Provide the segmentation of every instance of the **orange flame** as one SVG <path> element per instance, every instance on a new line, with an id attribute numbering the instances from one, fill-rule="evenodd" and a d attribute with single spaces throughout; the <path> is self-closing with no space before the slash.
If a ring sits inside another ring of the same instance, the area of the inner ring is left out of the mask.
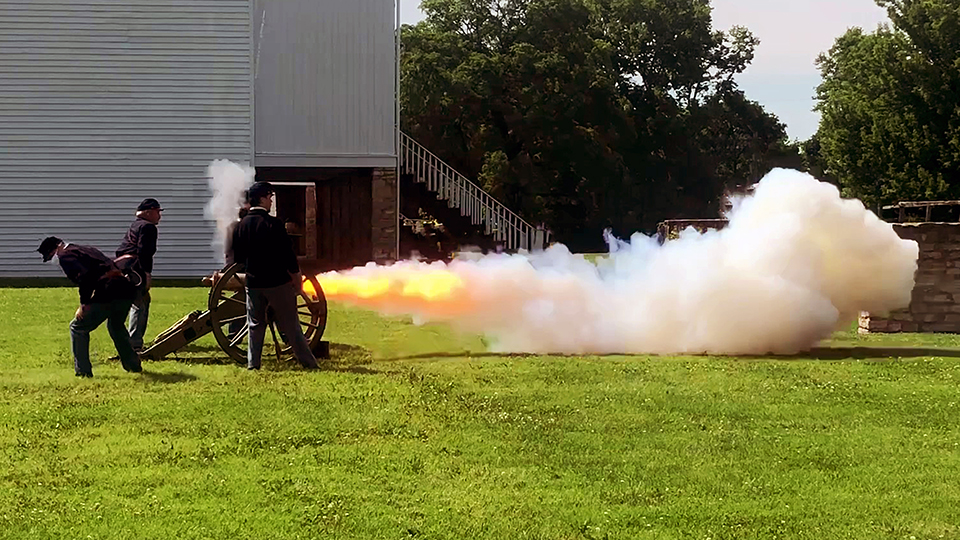
<path id="1" fill-rule="evenodd" d="M 330 272 L 316 276 L 327 299 L 362 300 L 417 300 L 429 303 L 440 302 L 454 298 L 464 289 L 464 283 L 460 276 L 445 269 L 434 268 L 427 270 L 422 269 L 405 271 L 376 272 L 366 275 L 355 272 L 345 274 Z M 310 294 L 315 294 L 307 280 L 304 285 L 304 290 Z"/>

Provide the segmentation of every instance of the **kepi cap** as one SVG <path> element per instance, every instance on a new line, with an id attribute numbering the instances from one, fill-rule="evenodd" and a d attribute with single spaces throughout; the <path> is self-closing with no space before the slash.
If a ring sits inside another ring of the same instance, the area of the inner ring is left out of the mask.
<path id="1" fill-rule="evenodd" d="M 43 240 L 36 251 L 42 254 L 43 258 L 43 262 L 48 262 L 53 256 L 57 247 L 63 242 L 60 238 L 53 236 L 49 236 Z"/>
<path id="2" fill-rule="evenodd" d="M 155 198 L 146 198 L 137 206 L 137 211 L 154 210 L 152 209 L 163 210 L 160 204 Z"/>
<path id="3" fill-rule="evenodd" d="M 274 187 L 269 182 L 259 181 L 253 184 L 247 191 L 247 200 L 252 203 L 254 201 L 267 196 L 271 193 L 275 193 Z"/>

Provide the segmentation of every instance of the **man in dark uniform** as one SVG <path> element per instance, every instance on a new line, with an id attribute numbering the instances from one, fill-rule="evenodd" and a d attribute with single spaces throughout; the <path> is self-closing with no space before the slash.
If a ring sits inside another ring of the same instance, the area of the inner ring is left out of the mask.
<path id="1" fill-rule="evenodd" d="M 162 207 L 156 199 L 148 198 L 143 200 L 137 208 L 136 219 L 131 225 L 116 252 L 118 264 L 125 271 L 134 270 L 142 279 L 129 314 L 128 330 L 133 348 L 138 351 L 142 350 L 149 316 L 151 279 L 153 268 L 153 259 L 157 249 L 158 230 L 157 225 L 161 219 Z"/>
<path id="2" fill-rule="evenodd" d="M 230 224 L 227 228 L 224 241 L 224 246 L 225 268 L 232 266 L 236 261 L 233 246 L 237 228 L 242 220 L 249 213 L 250 205 L 249 200 L 245 200 L 238 212 L 238 216 L 237 220 Z M 244 198 L 247 199 L 247 195 L 244 191 Z"/>
<path id="3" fill-rule="evenodd" d="M 314 369 L 318 367 L 316 359 L 301 329 L 297 311 L 297 296 L 302 290 L 302 279 L 297 259 L 282 221 L 271 215 L 273 188 L 268 182 L 256 182 L 248 191 L 248 198 L 251 208 L 236 228 L 232 243 L 235 262 L 245 265 L 246 280 L 247 316 L 249 330 L 248 369 L 260 369 L 262 349 L 266 332 L 266 314 L 268 306 L 272 308 L 279 329 L 290 344 L 298 360 L 305 368 Z"/>
<path id="4" fill-rule="evenodd" d="M 44 239 L 37 250 L 45 263 L 57 255 L 59 265 L 69 280 L 79 286 L 80 305 L 70 326 L 71 341 L 77 377 L 93 377 L 89 354 L 89 334 L 107 320 L 108 330 L 118 353 L 123 367 L 127 372 L 142 372 L 141 361 L 131 345 L 129 336 L 124 326 L 124 321 L 136 294 L 136 288 L 121 272 L 115 263 L 100 251 L 91 246 L 64 243 L 61 239 L 52 236 Z"/>
<path id="5" fill-rule="evenodd" d="M 236 262 L 234 253 L 233 244 L 237 227 L 244 217 L 249 213 L 250 207 L 246 192 L 244 192 L 244 201 L 238 212 L 238 219 L 228 226 L 225 237 L 224 252 L 225 263 L 224 269 L 228 268 Z M 231 322 L 228 327 L 228 334 L 231 340 L 241 331 L 247 323 L 241 319 L 236 321 Z"/>

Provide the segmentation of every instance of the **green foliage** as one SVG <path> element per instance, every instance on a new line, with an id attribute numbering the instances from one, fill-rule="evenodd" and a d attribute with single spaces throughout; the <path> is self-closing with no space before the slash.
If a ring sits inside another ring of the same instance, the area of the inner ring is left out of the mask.
<path id="1" fill-rule="evenodd" d="M 103 327 L 94 333 L 95 379 L 73 378 L 66 327 L 76 298 L 74 289 L 2 290 L 0 300 L 6 323 L 0 329 L 0 539 L 62 539 L 365 538 L 502 539 L 769 538 L 958 539 L 960 407 L 956 394 L 959 358 L 864 359 L 860 360 L 610 357 L 545 357 L 484 354 L 478 339 L 332 304 L 328 332 L 334 356 L 323 371 L 310 373 L 266 362 L 264 372 L 250 373 L 232 364 L 204 341 L 174 360 L 146 364 L 144 375 L 130 375 L 105 358 L 111 353 Z M 152 333 L 205 303 L 204 289 L 156 289 Z M 958 337 L 902 336 L 883 339 L 914 344 L 958 345 Z M 878 341 L 845 333 L 841 342 L 860 345 Z"/>
<path id="2" fill-rule="evenodd" d="M 888 8 L 893 27 L 883 26 L 868 34 L 855 27 L 838 39 L 830 50 L 817 59 L 823 79 L 817 91 L 818 109 L 822 114 L 818 137 L 826 173 L 837 178 L 846 195 L 858 197 L 873 208 L 901 200 L 927 200 L 960 197 L 960 54 L 960 3 L 956 0 L 878 0 L 878 4 Z"/>
<path id="3" fill-rule="evenodd" d="M 701 139 L 701 147 L 707 156 L 714 157 L 717 177 L 721 179 L 738 179 L 757 180 L 774 166 L 801 168 L 799 149 L 795 146 L 786 143 L 785 126 L 773 116 L 765 112 L 759 103 L 748 100 L 742 92 L 727 92 L 713 95 L 705 104 L 702 111 L 705 124 Z"/>
<path id="4" fill-rule="evenodd" d="M 824 155 L 819 133 L 814 133 L 810 138 L 799 144 L 799 149 L 801 161 L 801 169 L 808 172 L 819 180 L 839 185 L 838 180 L 830 173 L 825 155 Z"/>
<path id="5" fill-rule="evenodd" d="M 547 223 L 559 240 L 577 249 L 598 247 L 604 227 L 624 236 L 641 229 L 649 232 L 661 219 L 676 217 L 702 217 L 715 214 L 725 188 L 754 181 L 769 170 L 768 156 L 775 156 L 786 140 L 784 126 L 737 90 L 732 78 L 749 64 L 758 41 L 744 27 L 722 32 L 712 30 L 709 3 L 705 0 L 427 0 L 421 4 L 427 19 L 402 29 L 401 98 L 403 129 L 470 178 L 478 178 L 496 197 L 531 221 Z"/>

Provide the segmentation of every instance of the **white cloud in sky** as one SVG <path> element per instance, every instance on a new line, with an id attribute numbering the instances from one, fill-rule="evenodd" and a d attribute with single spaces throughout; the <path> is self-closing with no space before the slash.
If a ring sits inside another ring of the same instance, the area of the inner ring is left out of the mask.
<path id="1" fill-rule="evenodd" d="M 425 18 L 419 7 L 419 0 L 400 0 L 400 18 L 402 24 L 414 24 Z"/>
<path id="2" fill-rule="evenodd" d="M 725 30 L 734 25 L 746 26 L 761 42 L 751 66 L 737 79 L 748 97 L 763 104 L 766 109 L 786 124 L 790 138 L 806 139 L 817 130 L 819 115 L 812 111 L 816 86 L 820 83 L 819 73 L 814 63 L 817 56 L 831 47 L 835 39 L 845 33 L 848 28 L 858 26 L 872 32 L 879 23 L 888 22 L 886 12 L 870 0 L 712 0 L 714 28 Z"/>

